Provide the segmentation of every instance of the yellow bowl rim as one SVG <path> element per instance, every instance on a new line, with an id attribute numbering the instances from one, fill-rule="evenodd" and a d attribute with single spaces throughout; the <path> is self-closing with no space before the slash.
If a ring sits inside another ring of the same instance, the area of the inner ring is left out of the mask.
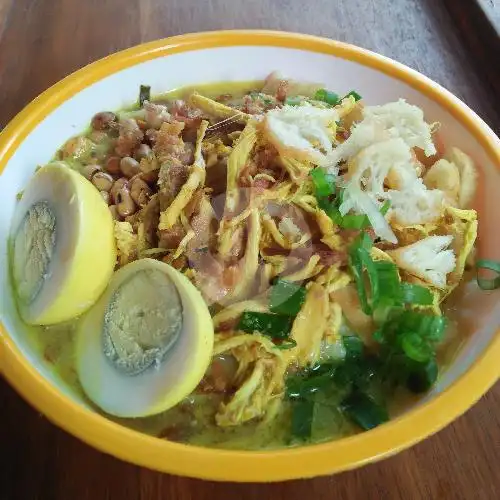
<path id="1" fill-rule="evenodd" d="M 132 463 L 164 472 L 206 479 L 230 481 L 275 481 L 324 475 L 351 469 L 390 456 L 438 431 L 473 405 L 499 379 L 500 339 L 499 330 L 474 365 L 441 394 L 404 415 L 371 431 L 336 441 L 296 448 L 268 451 L 231 451 L 191 446 L 162 440 L 131 430 L 87 409 L 60 393 L 26 360 L 0 322 L 0 368 L 8 381 L 25 399 L 57 425 L 95 448 Z M 26 136 L 51 112 L 65 101 L 91 84 L 120 70 L 145 61 L 173 54 L 209 48 L 246 45 L 291 48 L 332 55 L 368 66 L 406 83 L 446 109 L 474 136 L 495 165 L 500 165 L 500 141 L 480 118 L 457 98 L 428 78 L 413 70 L 388 58 L 350 44 L 302 34 L 257 30 L 236 30 L 186 34 L 143 44 L 106 57 L 79 70 L 60 81 L 36 98 L 17 115 L 0 134 L 0 173 Z"/>

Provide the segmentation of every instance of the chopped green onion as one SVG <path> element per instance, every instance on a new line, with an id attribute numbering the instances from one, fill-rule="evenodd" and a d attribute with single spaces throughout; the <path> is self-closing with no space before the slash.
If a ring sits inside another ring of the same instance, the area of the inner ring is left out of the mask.
<path id="1" fill-rule="evenodd" d="M 317 197 L 326 197 L 335 193 L 334 182 L 334 177 L 331 175 L 326 173 L 324 169 L 320 167 L 317 167 L 310 172 L 313 182 L 315 189 L 315 193 Z"/>
<path id="2" fill-rule="evenodd" d="M 438 342 L 442 340 L 447 324 L 447 319 L 443 316 L 438 316 L 420 313 L 415 311 L 406 311 L 401 315 L 400 322 L 400 329 L 408 331 L 413 331 L 429 341 Z"/>
<path id="3" fill-rule="evenodd" d="M 417 365 L 410 373 L 406 383 L 407 388 L 414 393 L 421 393 L 430 389 L 435 383 L 438 377 L 438 367 L 435 358 L 431 358 L 427 363 Z"/>
<path id="4" fill-rule="evenodd" d="M 424 334 L 427 339 L 435 342 L 439 342 L 443 340 L 444 333 L 448 325 L 448 322 L 445 316 L 431 316 L 432 320 L 428 322 L 427 328 Z"/>
<path id="5" fill-rule="evenodd" d="M 301 104 L 302 100 L 302 98 L 296 96 L 294 97 L 287 97 L 285 101 L 285 104 L 291 106 L 297 106 Z"/>
<path id="6" fill-rule="evenodd" d="M 362 96 L 356 92 L 357 91 L 352 90 L 343 98 L 346 98 L 351 96 L 356 100 L 354 101 L 358 101 L 362 99 Z"/>
<path id="7" fill-rule="evenodd" d="M 403 350 L 407 357 L 413 360 L 421 363 L 426 362 L 435 354 L 432 348 L 418 333 L 412 332 L 408 332 L 402 336 L 401 345 Z"/>
<path id="8" fill-rule="evenodd" d="M 311 435 L 312 425 L 314 410 L 314 402 L 307 399 L 300 399 L 293 402 L 292 407 L 291 430 L 292 436 L 302 440 L 308 439 Z"/>
<path id="9" fill-rule="evenodd" d="M 372 337 L 377 343 L 382 344 L 385 342 L 385 333 L 383 327 L 382 329 L 378 329 L 373 332 Z"/>
<path id="10" fill-rule="evenodd" d="M 373 318 L 375 325 L 383 325 L 388 319 L 395 309 L 399 306 L 390 299 L 384 297 L 380 299 L 380 296 L 376 307 L 373 311 Z M 373 335 L 375 336 L 376 332 Z"/>
<path id="11" fill-rule="evenodd" d="M 369 251 L 372 249 L 373 245 L 373 241 L 369 235 L 365 232 L 362 232 L 356 239 L 353 243 L 351 247 L 351 248 L 355 248 L 359 247 Z"/>
<path id="12" fill-rule="evenodd" d="M 363 377 L 364 367 L 362 363 L 362 358 L 348 358 L 346 357 L 345 362 L 339 365 L 335 370 L 333 374 L 333 380 L 337 386 L 345 389 L 349 392 L 358 385 L 358 383 Z"/>
<path id="13" fill-rule="evenodd" d="M 370 397 L 363 393 L 359 392 L 356 392 L 345 398 L 341 405 L 343 410 L 349 417 L 352 420 L 364 430 L 369 430 L 389 420 L 387 412 L 384 408 L 373 401 Z"/>
<path id="14" fill-rule="evenodd" d="M 382 326 L 381 331 L 377 334 L 378 338 L 383 337 L 384 341 L 390 341 L 394 337 L 398 337 L 409 332 L 415 333 L 427 341 L 432 342 L 438 342 L 442 340 L 447 325 L 447 321 L 445 317 L 422 313 L 417 311 L 403 310 L 387 320 L 386 324 Z"/>
<path id="15" fill-rule="evenodd" d="M 361 237 L 356 240 L 349 250 L 349 264 L 353 275 L 355 279 L 356 286 L 362 309 L 365 314 L 371 315 L 373 311 L 373 304 L 376 304 L 379 298 L 379 287 L 377 269 L 366 246 L 372 246 L 372 239 L 364 232 Z M 368 297 L 367 291 L 365 285 L 365 270 L 369 280 L 369 284 L 370 296 Z"/>
<path id="16" fill-rule="evenodd" d="M 275 344 L 275 348 L 282 350 L 286 350 L 291 349 L 297 346 L 297 342 L 292 338 L 288 338 L 279 343 Z"/>
<path id="17" fill-rule="evenodd" d="M 341 400 L 340 407 L 345 416 L 365 430 L 371 429 L 388 420 L 388 414 L 383 404 L 379 404 L 388 390 L 392 391 L 399 386 L 405 386 L 411 391 L 417 393 L 428 390 L 437 380 L 438 374 L 435 352 L 436 344 L 442 340 L 447 324 L 445 317 L 407 308 L 408 305 L 428 306 L 433 304 L 434 295 L 424 286 L 401 282 L 397 267 L 394 263 L 384 260 L 373 260 L 371 256 L 373 241 L 367 232 L 361 232 L 349 249 L 349 265 L 354 278 L 362 310 L 367 314 L 371 314 L 379 327 L 373 337 L 380 347 L 370 353 L 360 338 L 351 333 L 344 333 L 341 340 L 345 350 L 345 358 L 313 367 L 287 378 L 285 393 L 292 405 L 293 435 L 309 437 L 311 430 L 314 407 L 327 401 L 337 408 L 337 402 Z M 300 287 L 295 284 L 277 282 L 282 288 L 276 290 L 276 303 L 287 304 L 286 298 L 294 295 Z M 318 197 L 318 204 L 329 214 L 339 210 L 328 197 Z M 288 310 L 274 308 L 273 312 L 283 313 Z M 291 284 L 292 290 L 287 289 Z"/>
<path id="18" fill-rule="evenodd" d="M 290 399 L 302 398 L 326 388 L 331 385 L 337 368 L 330 364 L 324 364 L 317 367 L 304 375 L 294 375 L 287 378 L 285 395 Z"/>
<path id="19" fill-rule="evenodd" d="M 295 283 L 281 279 L 277 279 L 272 289 L 270 295 L 269 308 L 271 312 L 285 315 L 296 316 L 299 312 L 305 300 L 306 294 L 307 292 L 305 288 Z"/>
<path id="20" fill-rule="evenodd" d="M 356 240 L 350 248 L 349 253 L 351 270 L 355 278 L 358 293 L 363 310 L 367 314 L 376 314 L 378 323 L 381 317 L 385 318 L 388 308 L 404 304 L 419 305 L 432 305 L 434 298 L 432 294 L 427 288 L 417 285 L 406 283 L 401 283 L 399 277 L 396 264 L 386 261 L 372 261 L 369 251 L 372 245 L 372 239 L 364 232 L 360 239 Z M 371 288 L 371 304 L 368 304 L 364 275 L 361 271 L 361 265 L 367 271 Z M 384 314 L 378 314 L 377 308 L 385 309 Z M 432 317 L 434 322 L 440 322 L 439 317 Z"/>
<path id="21" fill-rule="evenodd" d="M 331 208 L 335 208 L 334 206 L 329 200 L 327 196 L 316 196 L 318 203 L 319 208 L 323 210 L 328 214 L 328 212 Z"/>
<path id="22" fill-rule="evenodd" d="M 434 300 L 433 295 L 428 288 L 418 285 L 407 283 L 401 283 L 401 301 L 405 304 L 426 306 L 427 305 L 432 305 Z"/>
<path id="23" fill-rule="evenodd" d="M 294 318 L 289 316 L 250 311 L 244 311 L 240 319 L 237 328 L 238 329 L 250 333 L 258 332 L 274 339 L 287 339 L 291 330 Z"/>
<path id="24" fill-rule="evenodd" d="M 359 214 L 348 214 L 343 216 L 338 224 L 340 227 L 347 229 L 356 229 L 360 230 L 369 228 L 371 224 L 368 217 L 365 215 Z M 380 209 L 380 213 L 385 216 L 388 211 L 390 207 L 390 201 L 386 200 Z M 339 194 L 339 207 L 342 202 Z M 343 189 L 340 193 L 343 194 Z"/>
<path id="25" fill-rule="evenodd" d="M 323 168 L 317 166 L 310 174 L 312 178 L 315 190 L 315 194 L 319 208 L 323 210 L 332 220 L 335 224 L 345 229 L 360 230 L 369 228 L 371 224 L 368 217 L 362 214 L 349 214 L 342 216 L 339 210 L 340 205 L 343 203 L 344 189 L 335 190 L 335 180 L 334 176 L 327 174 Z M 390 207 L 390 201 L 386 200 L 380 208 L 380 213 L 385 216 Z M 332 202 L 329 197 L 332 195 L 336 195 Z"/>
<path id="26" fill-rule="evenodd" d="M 342 337 L 342 341 L 346 352 L 346 359 L 357 359 L 361 358 L 364 352 L 364 344 L 361 339 L 357 336 L 353 335 L 347 335 Z"/>
<path id="27" fill-rule="evenodd" d="M 318 205 L 321 209 L 325 211 L 325 212 L 336 225 L 341 226 L 342 224 L 343 218 L 338 209 L 334 203 L 329 202 L 327 198 L 318 198 Z"/>
<path id="28" fill-rule="evenodd" d="M 340 99 L 339 95 L 326 89 L 320 89 L 315 93 L 314 98 L 315 100 L 322 101 L 333 106 L 337 105 L 340 101 Z"/>
<path id="29" fill-rule="evenodd" d="M 149 101 L 150 99 L 150 93 L 151 87 L 149 86 L 144 85 L 140 85 L 139 97 L 138 99 L 140 108 L 141 107 L 142 107 L 144 103 L 145 100 Z"/>
<path id="30" fill-rule="evenodd" d="M 344 199 L 345 189 L 339 189 L 337 193 L 336 201 L 338 208 L 344 201 Z"/>
<path id="31" fill-rule="evenodd" d="M 379 325 L 385 322 L 388 318 L 391 312 L 398 308 L 403 304 L 402 297 L 403 293 L 398 271 L 397 266 L 391 262 L 382 260 L 380 261 L 374 261 L 377 273 L 378 281 L 379 295 L 373 303 L 373 316 L 375 323 Z"/>
<path id="32" fill-rule="evenodd" d="M 494 290 L 500 288 L 500 262 L 486 259 L 482 259 L 477 261 L 476 267 L 477 271 L 477 282 L 479 287 L 483 290 Z M 495 272 L 496 276 L 491 279 L 483 278 L 479 277 L 479 272 L 483 269 Z"/>
<path id="33" fill-rule="evenodd" d="M 339 224 L 342 228 L 349 229 L 359 230 L 363 229 L 367 229 L 370 225 L 369 218 L 365 215 L 349 214 L 342 217 Z"/>
<path id="34" fill-rule="evenodd" d="M 374 261 L 374 264 L 378 278 L 380 294 L 376 302 L 373 303 L 375 309 L 380 305 L 386 305 L 388 304 L 393 305 L 399 301 L 401 294 L 401 285 L 398 273 L 397 267 L 394 263 L 384 260 Z"/>
<path id="35" fill-rule="evenodd" d="M 391 312 L 386 321 L 373 335 L 374 340 L 381 345 L 379 355 L 382 362 L 382 374 L 383 378 L 397 385 L 404 384 L 413 392 L 423 392 L 432 386 L 436 380 L 438 371 L 435 359 L 435 345 L 442 340 L 447 323 L 444 317 L 427 314 L 417 311 L 394 308 Z"/>
<path id="36" fill-rule="evenodd" d="M 390 200 L 386 200 L 383 204 L 381 208 L 380 209 L 380 213 L 385 216 L 390 208 L 391 206 L 391 202 Z"/>

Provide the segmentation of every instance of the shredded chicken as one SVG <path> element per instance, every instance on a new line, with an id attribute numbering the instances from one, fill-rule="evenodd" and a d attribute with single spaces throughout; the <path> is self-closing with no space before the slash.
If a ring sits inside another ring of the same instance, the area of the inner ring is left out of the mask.
<path id="1" fill-rule="evenodd" d="M 270 422 L 282 409 L 287 375 L 332 358 L 345 357 L 344 334 L 351 329 L 370 347 L 376 326 L 373 318 L 363 312 L 350 264 L 350 247 L 364 231 L 375 242 L 370 254 L 371 260 L 395 263 L 400 280 L 424 286 L 432 292 L 433 305 L 419 306 L 439 316 L 441 302 L 458 285 L 473 254 L 477 231 L 477 213 L 469 208 L 474 204 L 479 175 L 470 157 L 454 147 L 445 155 L 435 145 L 436 124 L 425 122 L 422 110 L 401 100 L 378 106 L 367 106 L 351 93 L 332 104 L 318 101 L 319 84 L 299 84 L 273 73 L 262 86 L 241 96 L 228 94 L 214 99 L 192 92 L 185 98 L 145 101 L 141 109 L 104 115 L 108 121 L 97 132 L 110 140 L 109 154 L 96 157 L 94 162 L 105 165 L 114 184 L 107 197 L 116 218 L 114 229 L 119 267 L 140 258 L 153 257 L 177 268 L 196 285 L 210 309 L 216 333 L 213 362 L 197 392 L 217 395 L 217 412 L 209 417 L 220 427 L 233 427 L 252 421 Z M 240 319 L 245 312 L 276 313 L 270 303 L 276 278 L 304 287 L 305 299 L 297 315 L 290 320 L 289 344 L 282 343 L 283 339 L 244 331 Z M 58 154 L 68 161 L 81 161 L 85 172 L 101 149 L 88 137 L 70 139 Z M 118 211 L 118 186 L 138 180 L 149 190 L 146 200 L 131 201 L 124 212 Z M 125 157 L 136 168 L 123 179 L 120 162 Z M 220 376 L 218 364 L 223 359 L 230 360 L 231 372 Z M 327 173 L 325 186 L 316 179 Z M 352 215 L 360 225 L 346 223 Z"/>
<path id="2" fill-rule="evenodd" d="M 312 282 L 307 294 L 306 299 L 301 309 L 294 322 L 291 333 L 291 337 L 297 342 L 297 346 L 289 351 L 288 356 L 297 361 L 300 366 L 306 366 L 314 363 L 318 359 L 320 351 L 320 344 L 327 326 L 328 308 L 328 296 L 326 290 L 319 284 Z"/>
<path id="3" fill-rule="evenodd" d="M 227 403 L 222 403 L 216 416 L 216 423 L 221 426 L 230 426 L 239 425 L 249 420 L 264 416 L 269 407 L 269 403 L 282 392 L 284 382 L 283 378 L 287 363 L 282 353 L 274 348 L 274 344 L 268 338 L 258 335 L 247 334 L 234 336 L 224 339 L 215 338 L 214 355 L 229 352 L 238 360 L 238 370 L 236 376 L 239 388 Z"/>
<path id="4" fill-rule="evenodd" d="M 217 118 L 230 119 L 236 122 L 247 123 L 250 117 L 249 115 L 201 95 L 197 93 L 193 93 L 190 97 L 189 101 L 191 105 L 200 109 L 211 116 Z"/>
<path id="5" fill-rule="evenodd" d="M 228 158 L 226 196 L 225 211 L 227 215 L 234 214 L 238 205 L 240 194 L 238 188 L 238 180 L 240 173 L 247 162 L 251 152 L 257 140 L 257 136 L 255 124 L 252 121 L 248 123 L 233 149 Z"/>
<path id="6" fill-rule="evenodd" d="M 161 213 L 160 218 L 159 229 L 162 230 L 171 228 L 180 216 L 181 212 L 187 205 L 200 185 L 203 185 L 205 178 L 205 165 L 201 150 L 201 145 L 208 126 L 208 122 L 204 121 L 201 126 L 198 132 L 197 144 L 194 156 L 194 162 L 191 168 L 188 178 L 168 207 Z"/>

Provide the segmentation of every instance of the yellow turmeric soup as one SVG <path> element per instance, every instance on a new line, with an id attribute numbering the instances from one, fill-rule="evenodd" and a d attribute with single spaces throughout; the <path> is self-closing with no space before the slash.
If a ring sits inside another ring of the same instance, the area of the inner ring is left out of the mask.
<path id="1" fill-rule="evenodd" d="M 459 319 L 452 299 L 471 279 L 466 277 L 473 266 L 478 214 L 472 209 L 477 180 L 475 165 L 466 154 L 453 146 L 438 152 L 435 143 L 439 123 L 427 123 L 421 109 L 403 100 L 372 106 L 355 91 L 340 96 L 320 85 L 297 83 L 272 74 L 263 82 L 218 83 L 177 90 L 152 98 L 148 86 L 141 86 L 138 104 L 125 110 L 98 112 L 85 133 L 69 140 L 57 152 L 53 161 L 34 175 L 45 182 L 68 182 L 69 204 L 87 195 L 89 186 L 102 196 L 93 199 L 92 207 L 108 207 L 98 226 L 104 242 L 113 241 L 109 250 L 102 241 L 101 277 L 92 277 L 92 264 L 80 259 L 80 266 L 89 265 L 85 313 L 73 307 L 64 318 L 59 312 L 57 289 L 71 297 L 71 260 L 58 275 L 50 270 L 83 244 L 72 235 L 65 254 L 59 240 L 81 215 L 58 212 L 60 190 L 38 196 L 36 181 L 22 194 L 11 245 L 14 290 L 23 319 L 34 327 L 29 332 L 41 355 L 64 381 L 108 417 L 127 426 L 169 440 L 221 448 L 250 449 L 274 448 L 335 439 L 375 427 L 400 413 L 432 387 L 465 338 L 466 328 L 457 333 Z M 497 280 L 480 279 L 478 284 L 487 290 L 498 286 Z M 496 263 L 480 261 L 478 265 L 498 271 Z M 77 181 L 67 171 L 77 172 L 82 180 Z"/>

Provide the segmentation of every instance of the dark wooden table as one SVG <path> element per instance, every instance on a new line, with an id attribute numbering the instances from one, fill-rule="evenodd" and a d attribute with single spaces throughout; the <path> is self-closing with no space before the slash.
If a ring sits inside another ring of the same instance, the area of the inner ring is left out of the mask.
<path id="1" fill-rule="evenodd" d="M 269 28 L 317 34 L 350 42 L 381 52 L 419 70 L 447 87 L 471 106 L 496 130 L 500 130 L 500 115 L 487 66 L 475 64 L 479 57 L 467 50 L 466 23 L 458 29 L 446 6 L 460 6 L 461 1 L 419 0 L 314 0 L 254 0 L 246 2 L 231 0 L 0 0 L 0 127 L 4 126 L 33 97 L 67 74 L 91 61 L 115 51 L 145 41 L 180 33 L 225 28 Z M 213 483 L 164 475 L 123 463 L 90 448 L 58 429 L 31 408 L 0 379 L 0 498 L 29 500 L 138 499 L 288 499 L 427 499 L 500 499 L 500 383 L 495 387 L 467 414 L 434 437 L 395 457 L 359 470 L 331 477 L 269 485 L 246 485 Z"/>

